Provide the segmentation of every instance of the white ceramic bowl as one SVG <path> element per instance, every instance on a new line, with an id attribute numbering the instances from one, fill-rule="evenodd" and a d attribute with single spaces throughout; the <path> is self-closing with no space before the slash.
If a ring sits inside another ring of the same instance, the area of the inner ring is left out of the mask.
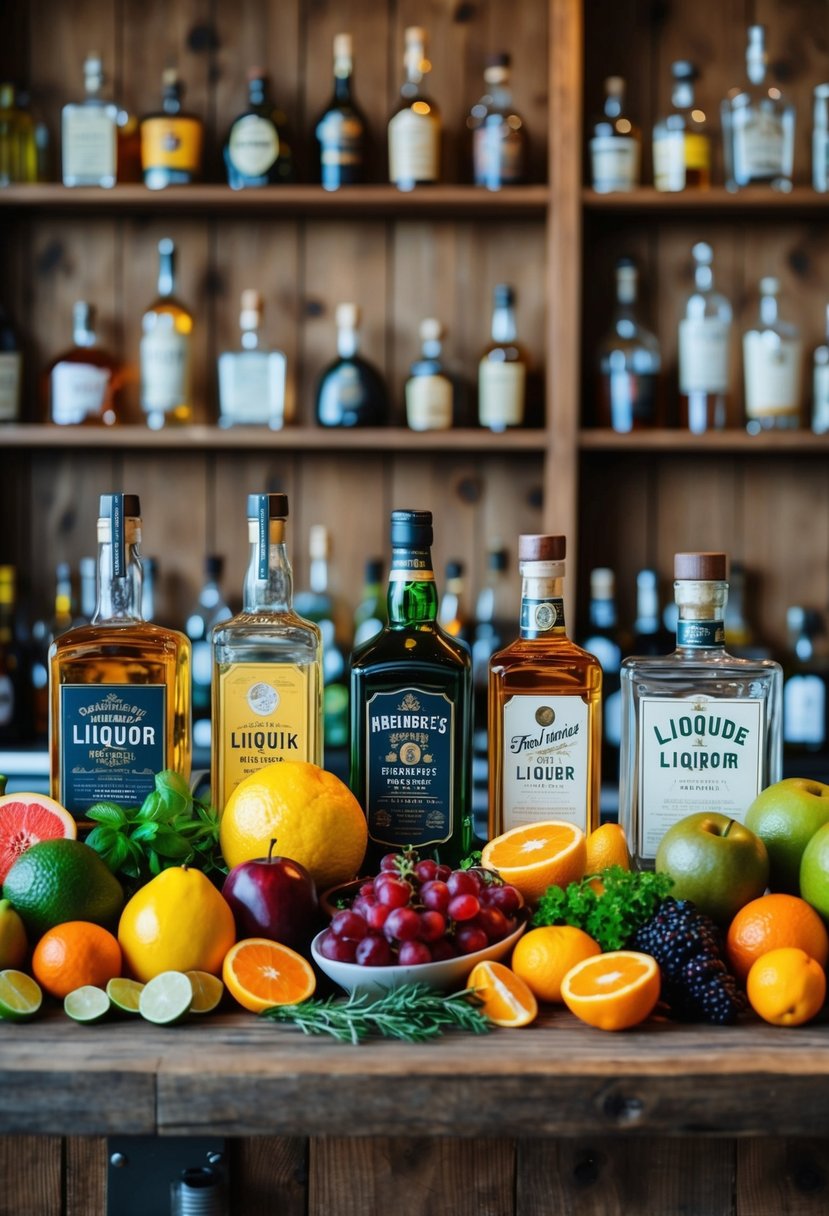
<path id="1" fill-rule="evenodd" d="M 526 928 L 525 920 L 512 934 L 480 951 L 439 961 L 406 966 L 400 965 L 373 967 L 328 959 L 320 954 L 318 947 L 325 930 L 315 936 L 311 944 L 312 959 L 322 972 L 348 992 L 357 991 L 380 992 L 407 983 L 423 983 L 440 990 L 462 988 L 476 963 L 486 960 L 502 960 L 507 956 Z"/>

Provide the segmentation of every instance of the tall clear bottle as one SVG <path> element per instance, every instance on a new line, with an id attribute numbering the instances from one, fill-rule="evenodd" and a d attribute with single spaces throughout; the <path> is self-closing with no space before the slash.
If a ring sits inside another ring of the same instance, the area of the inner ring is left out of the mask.
<path id="1" fill-rule="evenodd" d="M 628 652 L 627 640 L 619 624 L 616 596 L 616 576 L 612 569 L 598 566 L 590 572 L 590 596 L 588 608 L 589 619 L 587 631 L 580 641 L 582 648 L 599 660 L 602 670 L 602 775 L 605 782 L 615 786 L 618 780 L 618 772 L 621 720 L 620 689 L 620 667 L 624 654 Z"/>
<path id="2" fill-rule="evenodd" d="M 752 434 L 764 429 L 784 429 L 798 427 L 800 423 L 802 392 L 802 341 L 798 327 L 782 319 L 779 314 L 780 283 L 776 277 L 765 277 L 760 282 L 759 323 L 743 335 L 743 356 L 747 428 Z"/>
<path id="3" fill-rule="evenodd" d="M 795 121 L 795 106 L 785 99 L 778 87 L 768 84 L 766 77 L 768 60 L 765 26 L 752 24 L 749 28 L 746 56 L 747 83 L 730 91 L 721 106 L 726 188 L 733 191 L 755 184 L 767 184 L 780 191 L 789 192 L 792 187 Z"/>
<path id="4" fill-rule="evenodd" d="M 494 286 L 491 338 L 479 362 L 478 377 L 478 418 L 480 425 L 494 431 L 503 431 L 510 427 L 523 425 L 525 415 L 528 357 L 524 348 L 517 340 L 517 324 L 515 310 L 516 298 L 515 289 L 505 283 Z"/>
<path id="5" fill-rule="evenodd" d="M 141 405 L 150 429 L 159 429 L 168 424 L 184 424 L 192 422 L 191 367 L 193 316 L 176 297 L 175 270 L 175 243 L 169 238 L 162 238 L 158 243 L 159 265 L 157 297 L 143 315 L 140 345 L 140 389 Z"/>
<path id="6" fill-rule="evenodd" d="M 441 119 L 436 105 L 423 91 L 423 81 L 431 69 L 427 54 L 427 33 L 420 27 L 410 27 L 405 30 L 404 79 L 399 104 L 388 125 L 389 179 L 401 190 L 412 190 L 415 186 L 436 183 L 440 177 Z"/>
<path id="7" fill-rule="evenodd" d="M 211 711 L 212 656 L 211 637 L 213 628 L 231 617 L 232 613 L 221 590 L 221 581 L 224 563 L 223 556 L 208 553 L 204 563 L 204 580 L 196 604 L 185 621 L 185 631 L 192 644 L 193 720 L 193 740 L 196 747 L 206 749 L 210 747 L 211 731 L 210 715 Z"/>
<path id="8" fill-rule="evenodd" d="M 85 98 L 81 103 L 66 103 L 61 112 L 61 151 L 63 184 L 70 187 L 83 186 L 113 187 L 117 181 L 118 138 L 118 106 L 101 96 L 104 80 L 101 57 L 91 53 L 84 61 Z"/>
<path id="9" fill-rule="evenodd" d="M 692 249 L 694 268 L 694 290 L 686 302 L 685 313 L 679 324 L 679 367 L 680 423 L 696 434 L 725 427 L 730 386 L 730 367 L 732 311 L 729 301 L 714 289 L 712 266 L 714 250 L 705 242 L 697 242 Z"/>
<path id="10" fill-rule="evenodd" d="M 717 811 L 741 821 L 759 791 L 782 777 L 782 669 L 775 661 L 736 658 L 726 651 L 724 621 L 728 590 L 726 554 L 694 551 L 674 555 L 675 594 L 678 610 L 676 650 L 667 656 L 631 657 L 622 663 L 622 732 L 619 817 L 638 868 L 653 868 L 658 845 L 667 828 L 693 812 Z"/>
<path id="11" fill-rule="evenodd" d="M 189 781 L 191 762 L 191 646 L 184 634 L 143 620 L 141 611 L 142 583 L 140 503 L 137 496 L 128 494 L 101 495 L 98 522 L 98 600 L 91 624 L 70 628 L 55 638 L 49 649 L 49 719 L 51 795 L 79 819 L 96 801 L 109 800 L 126 805 L 138 804 L 154 789 L 154 774 L 169 767 Z"/>
<path id="12" fill-rule="evenodd" d="M 824 434 L 829 432 L 829 306 L 826 307 L 826 337 L 813 353 L 811 428 L 815 434 Z"/>
<path id="13" fill-rule="evenodd" d="M 261 293 L 250 288 L 241 292 L 239 324 L 241 332 L 241 350 L 220 353 L 218 360 L 219 394 L 219 425 L 223 427 L 238 425 L 263 425 L 280 430 L 285 421 L 286 358 L 283 352 L 266 348 L 262 342 L 261 331 L 263 321 L 264 303 Z"/>
<path id="14" fill-rule="evenodd" d="M 510 83 L 511 60 L 509 54 L 500 53 L 488 56 L 483 75 L 488 90 L 471 109 L 466 125 L 472 132 L 473 179 L 475 184 L 494 191 L 506 186 L 519 184 L 526 180 L 528 144 L 525 124 L 514 108 Z"/>
<path id="15" fill-rule="evenodd" d="M 288 501 L 286 494 L 250 494 L 246 503 L 250 559 L 244 580 L 242 611 L 213 629 L 211 773 L 213 805 L 221 812 L 238 783 L 268 764 L 289 758 L 322 764 L 323 738 L 322 701 L 322 652 L 320 628 L 300 617 L 292 607 L 293 577 L 285 542 Z"/>
<path id="16" fill-rule="evenodd" d="M 694 83 L 698 73 L 693 64 L 683 60 L 671 64 L 673 110 L 655 124 L 653 134 L 654 187 L 658 190 L 672 192 L 710 187 L 711 165 L 711 150 L 704 112 L 695 104 Z"/>
<path id="17" fill-rule="evenodd" d="M 609 332 L 601 343 L 598 354 L 598 424 L 622 433 L 657 425 L 659 412 L 659 376 L 661 368 L 661 355 L 658 338 L 641 323 L 637 307 L 638 287 L 638 270 L 632 258 L 622 257 L 616 263 L 616 306 Z"/>
<path id="18" fill-rule="evenodd" d="M 491 838 L 513 827 L 542 820 L 559 819 L 575 824 L 586 832 L 599 826 L 602 667 L 598 660 L 566 636 L 563 598 L 566 546 L 564 536 L 522 535 L 519 539 L 519 564 L 522 577 L 519 638 L 491 658 L 489 676 L 489 834 Z"/>
<path id="19" fill-rule="evenodd" d="M 625 81 L 621 76 L 611 76 L 604 81 L 605 97 L 602 116 L 592 123 L 592 133 L 589 145 L 592 187 L 598 193 L 624 192 L 631 191 L 639 185 L 641 158 L 641 132 L 625 111 Z"/>

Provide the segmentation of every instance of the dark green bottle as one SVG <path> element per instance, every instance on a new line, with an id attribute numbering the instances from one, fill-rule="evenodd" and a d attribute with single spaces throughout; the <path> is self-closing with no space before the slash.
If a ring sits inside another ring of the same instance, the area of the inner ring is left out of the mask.
<path id="1" fill-rule="evenodd" d="M 438 598 L 431 558 L 432 514 L 426 511 L 396 510 L 391 517 L 392 554 L 388 595 L 388 622 L 381 632 L 353 652 L 351 663 L 351 787 L 368 816 L 369 842 L 364 872 L 376 872 L 382 855 L 413 844 L 421 855 L 456 866 L 472 847 L 470 786 L 472 715 L 471 655 L 467 645 L 448 635 L 438 624 Z"/>

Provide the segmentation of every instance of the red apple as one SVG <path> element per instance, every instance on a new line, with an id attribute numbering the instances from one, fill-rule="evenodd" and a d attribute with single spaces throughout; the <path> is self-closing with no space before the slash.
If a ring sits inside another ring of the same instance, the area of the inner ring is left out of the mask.
<path id="1" fill-rule="evenodd" d="M 318 927 L 318 903 L 315 885 L 308 871 L 299 863 L 290 858 L 273 855 L 276 839 L 272 839 L 267 857 L 242 862 L 231 869 L 222 887 L 222 895 L 232 909 L 239 937 L 265 937 L 297 949 L 307 947 Z"/>

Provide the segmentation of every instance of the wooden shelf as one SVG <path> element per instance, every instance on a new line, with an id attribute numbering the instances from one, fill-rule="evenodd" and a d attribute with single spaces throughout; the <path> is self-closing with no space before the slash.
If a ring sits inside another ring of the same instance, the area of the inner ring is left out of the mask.
<path id="1" fill-rule="evenodd" d="M 580 430 L 578 444 L 583 452 L 652 452 L 685 454 L 717 452 L 753 455 L 829 455 L 829 434 L 817 435 L 805 429 L 798 429 L 769 432 L 752 435 L 740 429 L 729 429 L 696 435 L 681 429 L 658 429 L 621 434 L 608 429 L 596 428 Z"/>
<path id="2" fill-rule="evenodd" d="M 654 187 L 640 187 L 632 191 L 602 194 L 586 187 L 582 192 L 583 205 L 587 211 L 620 213 L 636 215 L 643 212 L 650 214 L 710 213 L 720 219 L 747 213 L 769 213 L 793 215 L 816 213 L 826 214 L 829 209 L 829 194 L 816 193 L 810 186 L 796 186 L 790 193 L 782 193 L 769 188 L 752 187 L 733 194 L 720 186 L 704 190 L 690 190 L 678 192 L 657 191 Z"/>

